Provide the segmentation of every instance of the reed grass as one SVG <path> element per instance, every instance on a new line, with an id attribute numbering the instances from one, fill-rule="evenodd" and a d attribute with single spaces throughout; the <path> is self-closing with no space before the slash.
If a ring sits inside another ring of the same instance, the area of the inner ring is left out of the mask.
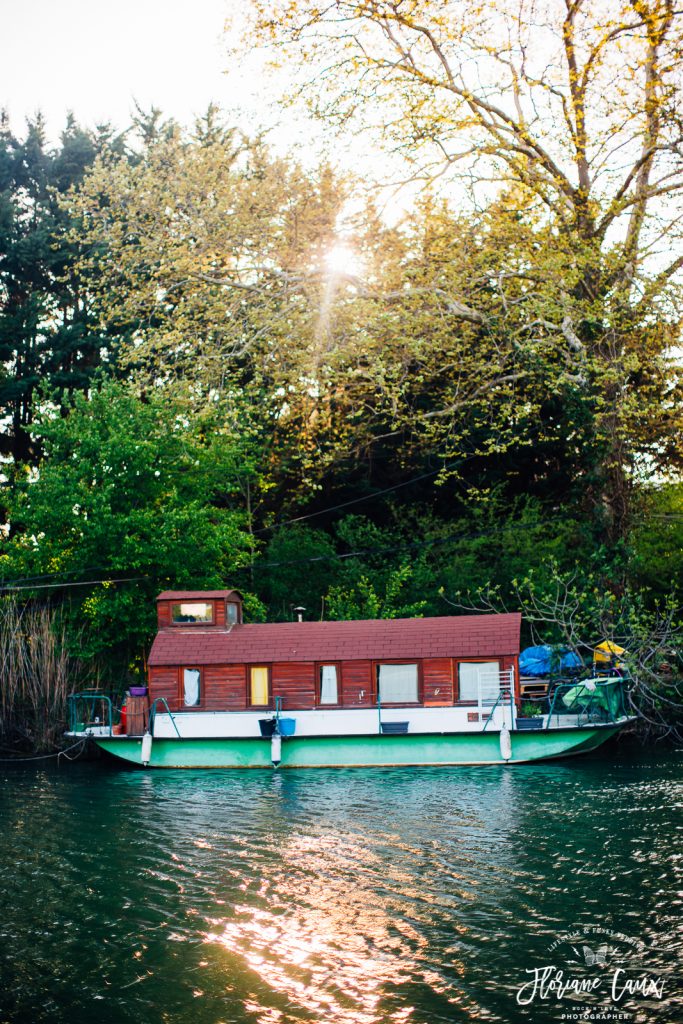
<path id="1" fill-rule="evenodd" d="M 13 596 L 0 598 L 0 738 L 4 749 L 42 753 L 60 748 L 66 721 L 66 700 L 68 693 L 77 688 L 77 663 L 68 653 L 64 626 L 57 611 L 48 607 L 22 603 Z"/>

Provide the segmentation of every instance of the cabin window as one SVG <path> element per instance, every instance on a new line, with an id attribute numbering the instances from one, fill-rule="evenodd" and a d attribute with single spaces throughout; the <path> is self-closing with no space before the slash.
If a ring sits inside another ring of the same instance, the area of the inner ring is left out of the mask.
<path id="1" fill-rule="evenodd" d="M 338 686 L 338 670 L 336 664 L 319 665 L 319 703 L 322 705 L 335 705 L 339 703 Z"/>
<path id="2" fill-rule="evenodd" d="M 171 620 L 173 624 L 212 624 L 214 620 L 214 607 L 212 602 L 181 602 L 172 604 Z"/>
<path id="3" fill-rule="evenodd" d="M 227 602 L 226 609 L 226 614 L 227 624 L 230 625 L 238 624 L 240 620 L 239 609 L 239 605 L 234 602 Z"/>
<path id="4" fill-rule="evenodd" d="M 481 696 L 484 701 L 497 698 L 500 688 L 500 666 L 498 661 L 460 663 L 458 667 L 459 691 L 459 700 L 478 702 L 481 688 Z"/>
<path id="5" fill-rule="evenodd" d="M 268 668 L 264 666 L 252 666 L 250 670 L 250 703 L 254 706 L 267 706 L 269 702 L 269 675 Z"/>
<path id="6" fill-rule="evenodd" d="M 183 702 L 186 707 L 195 707 L 200 704 L 201 694 L 201 673 L 199 669 L 191 669 L 185 668 L 183 671 Z"/>
<path id="7" fill-rule="evenodd" d="M 377 666 L 377 683 L 379 700 L 383 703 L 418 703 L 418 664 L 382 664 Z"/>

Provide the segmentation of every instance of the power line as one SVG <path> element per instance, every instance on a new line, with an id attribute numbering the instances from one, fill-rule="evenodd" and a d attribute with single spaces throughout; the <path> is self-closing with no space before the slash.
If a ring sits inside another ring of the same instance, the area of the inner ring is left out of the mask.
<path id="1" fill-rule="evenodd" d="M 11 583 L 29 583 L 33 581 L 38 581 L 46 579 L 53 579 L 60 576 L 68 576 L 91 572 L 104 572 L 109 571 L 106 566 L 86 566 L 78 569 L 68 570 L 62 570 L 31 576 L 17 578 Z M 4 586 L 4 580 L 0 580 L 0 591 Z"/>
<path id="2" fill-rule="evenodd" d="M 300 522 L 376 498 L 399 489 L 435 476 L 444 471 L 461 465 L 475 456 L 471 455 L 458 461 L 418 476 L 367 495 L 314 512 L 283 521 L 279 521 L 255 531 L 254 536 L 282 527 Z"/>
<path id="3" fill-rule="evenodd" d="M 333 553 L 316 556 L 310 558 L 271 562 L 261 562 L 257 561 L 252 565 L 239 566 L 232 570 L 234 572 L 259 570 L 329 561 L 341 560 L 372 554 L 376 555 L 408 550 L 420 550 L 424 548 L 438 546 L 452 542 L 475 540 L 521 530 L 528 532 L 531 528 L 526 523 L 507 523 L 497 528 L 483 531 L 451 534 L 445 537 L 437 538 L 421 542 L 413 542 L 381 548 L 368 548 L 345 553 Z M 543 524 L 539 522 L 538 527 L 542 528 Z M 288 525 L 284 523 L 279 525 Z"/>
<path id="4" fill-rule="evenodd" d="M 282 567 L 287 566 L 309 564 L 317 562 L 344 560 L 370 554 L 376 555 L 408 550 L 418 550 L 428 547 L 438 546 L 452 542 L 472 540 L 491 536 L 495 533 L 518 529 L 529 529 L 526 525 L 522 523 L 507 525 L 500 531 L 491 530 L 474 533 L 452 534 L 446 537 L 436 538 L 421 542 L 413 542 L 381 548 L 368 548 L 340 554 L 336 553 L 324 554 L 310 558 L 261 563 L 257 562 L 252 565 L 237 566 L 232 572 L 248 571 Z"/>
<path id="5" fill-rule="evenodd" d="M 131 577 L 108 579 L 100 579 L 75 582 L 61 582 L 46 584 L 33 584 L 17 586 L 11 585 L 4 585 L 0 586 L 0 593 L 11 591 L 35 590 L 42 589 L 88 586 L 100 584 L 139 581 L 151 579 L 151 576 L 139 576 L 137 577 Z"/>

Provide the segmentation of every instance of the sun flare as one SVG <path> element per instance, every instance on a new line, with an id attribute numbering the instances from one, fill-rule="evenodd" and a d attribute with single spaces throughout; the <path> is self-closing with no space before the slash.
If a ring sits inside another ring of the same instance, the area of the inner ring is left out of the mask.
<path id="1" fill-rule="evenodd" d="M 325 263 L 327 270 L 333 274 L 351 276 L 360 276 L 362 269 L 362 262 L 358 254 L 348 245 L 340 242 L 336 244 L 329 250 L 325 256 Z"/>

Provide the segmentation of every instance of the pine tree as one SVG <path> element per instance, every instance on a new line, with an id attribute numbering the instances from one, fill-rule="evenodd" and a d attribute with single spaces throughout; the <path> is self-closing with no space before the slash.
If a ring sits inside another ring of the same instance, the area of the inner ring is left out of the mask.
<path id="1" fill-rule="evenodd" d="M 59 196 L 81 180 L 99 152 L 106 147 L 121 150 L 122 142 L 105 125 L 93 133 L 83 130 L 70 115 L 58 146 L 50 149 L 46 141 L 45 128 L 41 115 L 28 122 L 23 140 L 12 133 L 6 113 L 0 119 L 0 362 L 3 368 L 0 378 L 0 414 L 2 421 L 0 452 L 7 462 L 10 482 L 23 466 L 35 464 L 39 453 L 30 431 L 38 391 L 45 388 L 65 396 L 86 388 L 102 359 L 107 340 L 97 331 L 95 317 L 87 296 L 73 273 L 76 254 L 73 243 L 67 241 L 68 215 L 59 204 Z"/>

